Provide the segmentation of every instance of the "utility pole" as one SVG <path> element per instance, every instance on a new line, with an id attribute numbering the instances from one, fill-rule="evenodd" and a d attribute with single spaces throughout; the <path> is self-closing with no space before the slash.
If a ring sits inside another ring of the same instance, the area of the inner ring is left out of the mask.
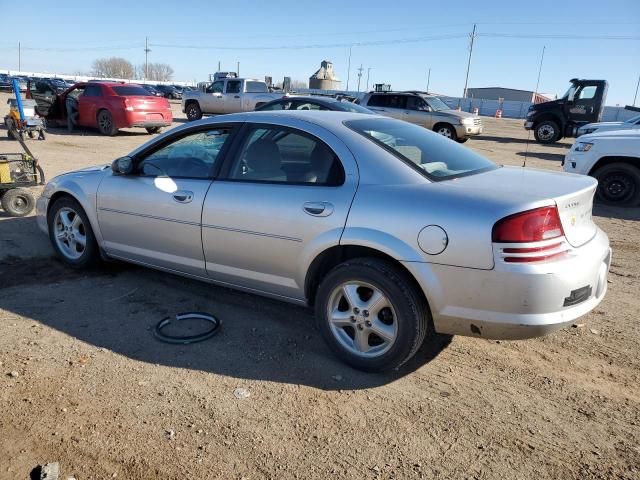
<path id="1" fill-rule="evenodd" d="M 360 85 L 362 74 L 363 69 L 362 64 L 361 65 L 358 70 L 358 85 L 357 90 L 359 94 L 360 91 Z"/>
<path id="2" fill-rule="evenodd" d="M 237 70 L 236 72 L 238 77 L 240 77 L 240 63 L 238 60 L 237 65 Z"/>
<path id="3" fill-rule="evenodd" d="M 463 98 L 467 98 L 467 92 L 468 80 L 469 76 L 470 64 L 472 56 L 473 49 L 475 36 L 476 36 L 476 23 L 475 25 L 474 23 L 472 32 L 470 36 L 470 47 L 468 61 L 466 76 L 464 90 L 463 94 Z"/>
<path id="4" fill-rule="evenodd" d="M 633 106 L 637 105 L 636 104 L 636 100 L 638 95 L 638 91 L 640 86 L 640 75 L 639 75 L 637 84 L 635 93 L 633 102 Z"/>
<path id="5" fill-rule="evenodd" d="M 533 103 L 535 103 L 535 96 L 536 96 L 538 92 L 540 79 L 541 75 L 541 71 L 543 63 L 544 55 L 546 47 L 547 46 L 543 46 L 539 68 L 538 74 L 537 81 L 534 93 Z"/>
<path id="6" fill-rule="evenodd" d="M 369 91 L 369 86 L 370 72 L 372 68 L 370 67 L 369 66 L 367 70 L 368 74 L 367 72 L 366 90 Z"/>
<path id="7" fill-rule="evenodd" d="M 219 59 L 218 63 L 218 67 L 217 71 L 220 72 L 221 70 L 221 62 Z"/>
<path id="8" fill-rule="evenodd" d="M 347 81 L 346 90 L 348 93 L 349 89 L 350 74 L 351 56 L 352 50 L 352 46 L 349 47 L 348 66 Z"/>
<path id="9" fill-rule="evenodd" d="M 21 71 L 21 44 L 19 41 L 18 46 L 18 71 Z"/>
<path id="10" fill-rule="evenodd" d="M 148 54 L 151 50 L 148 47 L 148 37 L 145 37 L 145 50 L 144 48 L 145 54 L 145 73 L 144 77 L 145 81 L 148 79 Z"/>
<path id="11" fill-rule="evenodd" d="M 427 87 L 426 89 L 428 93 L 429 91 L 430 79 L 431 69 L 429 66 L 428 72 Z"/>

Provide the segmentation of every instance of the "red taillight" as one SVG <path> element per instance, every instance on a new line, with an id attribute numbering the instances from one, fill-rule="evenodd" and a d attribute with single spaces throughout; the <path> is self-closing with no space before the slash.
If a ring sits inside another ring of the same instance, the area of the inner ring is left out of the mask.
<path id="1" fill-rule="evenodd" d="M 558 207 L 543 207 L 523 212 L 506 217 L 497 222 L 494 226 L 492 232 L 492 241 L 495 243 L 526 243 L 547 240 L 555 238 L 562 237 L 564 234 L 557 208 Z"/>

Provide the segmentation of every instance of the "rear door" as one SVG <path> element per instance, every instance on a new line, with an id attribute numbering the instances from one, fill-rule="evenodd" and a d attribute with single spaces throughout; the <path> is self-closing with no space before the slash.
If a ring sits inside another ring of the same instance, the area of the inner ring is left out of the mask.
<path id="1" fill-rule="evenodd" d="M 107 175 L 101 183 L 97 194 L 98 218 L 106 252 L 113 256 L 174 271 L 206 277 L 201 234 L 201 217 L 204 200 L 234 127 L 212 125 L 182 132 L 134 159 L 135 168 L 132 175 Z"/>
<path id="2" fill-rule="evenodd" d="M 357 169 L 352 155 L 343 143 L 320 127 L 306 123 L 303 129 L 295 127 L 296 122 L 285 118 L 280 125 L 246 124 L 231 156 L 207 196 L 203 210 L 203 243 L 207 272 L 215 280 L 229 284 L 295 299 L 303 300 L 305 275 L 310 262 L 326 245 L 338 245 L 357 184 Z"/>
<path id="3" fill-rule="evenodd" d="M 97 114 L 98 108 L 104 105 L 102 86 L 98 84 L 88 84 L 81 95 L 78 98 L 78 121 L 79 125 L 93 127 L 97 125 Z"/>

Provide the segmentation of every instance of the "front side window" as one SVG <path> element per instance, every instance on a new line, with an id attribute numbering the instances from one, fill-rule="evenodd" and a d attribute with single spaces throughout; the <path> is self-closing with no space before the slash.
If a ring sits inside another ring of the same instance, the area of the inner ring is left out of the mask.
<path id="1" fill-rule="evenodd" d="M 345 125 L 393 154 L 404 162 L 417 169 L 427 177 L 435 181 L 446 180 L 478 173 L 495 169 L 499 167 L 488 159 L 444 137 L 413 124 L 396 120 L 380 118 L 369 118 L 367 119 L 346 121 Z"/>
<path id="2" fill-rule="evenodd" d="M 248 132 L 236 158 L 231 166 L 228 179 L 255 182 L 302 184 L 332 186 L 341 185 L 344 181 L 344 171 L 339 160 L 333 151 L 321 140 L 300 131 L 282 127 L 260 127 L 256 126 Z"/>
<path id="3" fill-rule="evenodd" d="M 448 110 L 451 108 L 439 98 L 435 97 L 427 97 L 425 99 L 427 103 L 431 108 L 434 111 L 439 111 Z"/>
<path id="4" fill-rule="evenodd" d="M 208 86 L 205 92 L 210 93 L 223 93 L 224 81 L 217 81 Z"/>
<path id="5" fill-rule="evenodd" d="M 88 85 L 84 90 L 83 96 L 86 97 L 98 97 L 102 95 L 101 88 L 100 86 L 96 85 Z"/>
<path id="6" fill-rule="evenodd" d="M 428 111 L 427 105 L 426 103 L 422 98 L 418 97 L 409 97 L 407 100 L 407 108 L 408 110 L 419 111 Z"/>
<path id="7" fill-rule="evenodd" d="M 150 154 L 137 164 L 137 171 L 141 176 L 162 177 L 177 177 L 203 179 L 210 178 L 213 168 L 217 161 L 221 150 L 231 132 L 231 128 L 217 128 L 189 134 L 169 144 Z"/>
<path id="8" fill-rule="evenodd" d="M 584 86 L 579 92 L 577 98 L 585 100 L 589 99 L 593 99 L 595 96 L 597 88 L 596 86 Z"/>

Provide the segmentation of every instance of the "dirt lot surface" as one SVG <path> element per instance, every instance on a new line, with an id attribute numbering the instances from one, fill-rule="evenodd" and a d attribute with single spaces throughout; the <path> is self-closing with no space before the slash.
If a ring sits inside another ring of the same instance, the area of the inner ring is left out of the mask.
<path id="1" fill-rule="evenodd" d="M 115 264 L 90 272 L 71 272 L 56 261 L 46 238 L 37 229 L 34 217 L 15 219 L 0 215 L 0 479 L 26 479 L 36 465 L 57 460 L 65 476 L 74 475 L 78 480 L 114 478 L 131 479 L 393 478 L 458 479 L 640 479 L 640 213 L 639 209 L 596 208 L 596 222 L 609 234 L 614 252 L 608 294 L 599 307 L 571 327 L 541 339 L 505 342 L 458 337 L 440 338 L 397 373 L 371 376 L 352 370 L 335 359 L 311 325 L 311 312 L 305 309 L 132 266 Z M 71 134 L 51 129 L 45 142 L 29 142 L 49 177 L 79 167 L 108 162 L 150 138 L 144 131 L 131 130 L 109 139 L 90 131 Z M 191 310 L 213 311 L 225 323 L 218 337 L 189 347 L 162 344 L 153 338 L 151 329 L 163 316 Z M 499 162 L 521 166 L 528 143 L 521 121 L 485 119 L 486 134 L 465 144 Z M 557 170 L 570 141 L 554 146 L 529 145 L 527 166 Z M 0 151 L 15 151 L 19 147 L 1 132 Z M 249 398 L 236 398 L 238 387 L 250 392 Z M 173 106 L 178 123 L 184 121 L 178 105 Z"/>

